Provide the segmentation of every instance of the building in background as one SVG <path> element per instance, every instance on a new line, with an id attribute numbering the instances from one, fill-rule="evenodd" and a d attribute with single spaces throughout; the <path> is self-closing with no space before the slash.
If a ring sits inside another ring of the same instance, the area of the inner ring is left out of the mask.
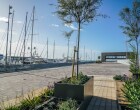
<path id="1" fill-rule="evenodd" d="M 104 62 L 117 62 L 117 60 L 128 59 L 131 53 L 132 52 L 104 52 L 102 53 L 101 54 L 101 61 Z"/>

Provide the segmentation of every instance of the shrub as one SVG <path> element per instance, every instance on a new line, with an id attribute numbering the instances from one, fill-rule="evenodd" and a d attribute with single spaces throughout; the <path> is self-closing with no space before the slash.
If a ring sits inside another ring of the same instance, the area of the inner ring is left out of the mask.
<path id="1" fill-rule="evenodd" d="M 46 96 L 54 96 L 54 89 L 47 89 L 46 94 Z"/>
<path id="2" fill-rule="evenodd" d="M 76 100 L 68 99 L 68 100 L 63 102 L 58 105 L 58 107 L 59 109 L 57 110 L 76 110 L 78 106 L 78 104 Z"/>
<path id="3" fill-rule="evenodd" d="M 140 79 L 136 80 L 130 80 L 125 82 L 124 89 L 122 90 L 124 94 L 126 99 L 127 99 L 130 104 L 127 106 L 133 110 L 140 110 Z"/>
<path id="4" fill-rule="evenodd" d="M 28 95 L 28 97 L 22 100 L 18 106 L 16 105 L 12 105 L 8 107 L 5 107 L 5 110 L 30 110 L 34 109 L 36 105 L 38 105 L 41 101 L 40 102 L 40 97 L 35 97 L 32 95 Z"/>
<path id="5" fill-rule="evenodd" d="M 79 73 L 78 78 L 74 77 L 68 78 L 63 79 L 62 82 L 63 83 L 76 84 L 82 84 L 86 83 L 89 79 L 90 78 L 86 75 L 84 75 L 81 73 L 83 72 Z"/>
<path id="6" fill-rule="evenodd" d="M 54 89 L 52 88 L 50 89 L 46 89 L 41 93 L 40 97 L 43 98 L 48 99 L 48 97 L 53 96 L 54 96 Z"/>
<path id="7" fill-rule="evenodd" d="M 98 60 L 96 60 L 96 63 L 102 63 L 102 61 Z"/>
<path id="8" fill-rule="evenodd" d="M 123 78 L 124 77 L 120 75 L 116 75 L 112 78 L 115 80 L 122 80 Z"/>
<path id="9" fill-rule="evenodd" d="M 36 107 L 39 103 L 40 105 L 41 99 L 40 97 L 34 97 L 32 93 L 32 95 L 28 95 L 28 97 L 22 100 L 20 103 L 21 104 L 20 107 L 21 110 L 31 110 L 35 108 L 35 105 Z"/>
<path id="10" fill-rule="evenodd" d="M 128 77 L 128 76 L 124 74 L 125 75 L 116 75 L 112 78 L 115 80 L 117 80 L 126 81 L 130 79 L 130 77 Z"/>
<path id="11" fill-rule="evenodd" d="M 3 108 L 6 110 L 19 110 L 21 109 L 17 106 L 8 105 L 10 106 Z"/>
<path id="12" fill-rule="evenodd" d="M 79 73 L 78 80 L 81 82 L 78 84 L 83 84 L 87 82 L 89 79 L 90 78 L 86 75 L 84 75 L 81 73 L 83 72 Z"/>
<path id="13" fill-rule="evenodd" d="M 47 88 L 49 89 L 45 89 L 39 96 L 34 96 L 33 91 L 32 94 L 28 95 L 27 98 L 23 99 L 18 106 L 16 105 L 12 106 L 14 105 L 11 105 L 7 107 L 5 107 L 5 110 L 32 110 L 38 105 L 49 99 L 49 96 L 53 96 L 54 94 L 54 89 L 52 88 Z"/>
<path id="14" fill-rule="evenodd" d="M 136 54 L 134 46 L 132 49 L 133 51 L 130 55 L 129 57 L 130 61 L 130 65 L 129 69 L 130 67 L 130 72 L 134 74 L 139 74 L 140 72 L 140 71 L 137 67 L 136 62 Z"/>

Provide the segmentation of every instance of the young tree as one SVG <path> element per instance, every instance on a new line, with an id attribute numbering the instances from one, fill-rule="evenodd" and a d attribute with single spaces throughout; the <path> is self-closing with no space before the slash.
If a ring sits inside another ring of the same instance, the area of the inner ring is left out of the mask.
<path id="1" fill-rule="evenodd" d="M 70 38 L 72 34 L 74 31 L 74 30 L 69 31 L 71 32 L 66 32 L 65 30 L 64 34 L 66 39 L 67 37 L 68 43 L 68 49 L 67 56 L 67 60 L 68 62 L 69 54 L 69 44 Z"/>
<path id="2" fill-rule="evenodd" d="M 136 68 L 137 68 L 136 70 L 139 70 L 139 44 L 140 28 L 140 1 L 136 0 L 133 2 L 133 6 L 132 9 L 128 8 L 124 8 L 120 13 L 120 16 L 123 21 L 125 24 L 125 26 L 121 26 L 122 30 L 123 28 L 123 33 L 127 35 L 129 37 L 129 41 L 127 41 L 135 45 L 136 49 L 136 58 L 135 56 L 136 60 Z M 138 74 L 138 71 L 137 72 L 134 74 Z"/>
<path id="3" fill-rule="evenodd" d="M 136 47 L 131 44 L 130 43 L 130 47 L 132 50 L 132 54 L 131 52 L 129 56 L 130 62 L 130 72 L 134 73 L 134 74 L 138 72 L 140 70 L 136 70 L 138 69 L 136 63 L 136 53 L 137 55 L 136 51 Z"/>
<path id="4" fill-rule="evenodd" d="M 79 68 L 78 64 L 79 60 L 79 52 L 80 36 L 80 32 L 82 25 L 82 24 L 87 23 L 88 23 L 94 20 L 97 15 L 98 17 L 97 10 L 101 4 L 101 1 L 103 0 L 57 0 L 58 4 L 57 8 L 59 9 L 56 12 L 62 21 L 66 24 L 70 24 L 74 22 L 77 23 L 78 27 L 77 49 L 77 75 L 78 77 Z"/>

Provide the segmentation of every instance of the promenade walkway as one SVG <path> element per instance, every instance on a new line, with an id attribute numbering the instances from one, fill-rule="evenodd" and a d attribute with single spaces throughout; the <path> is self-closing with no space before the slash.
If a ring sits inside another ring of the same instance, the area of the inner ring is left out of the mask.
<path id="1" fill-rule="evenodd" d="M 116 89 L 115 85 L 116 87 L 114 80 L 113 82 L 113 78 L 110 76 L 95 76 L 94 79 L 94 95 L 89 105 L 87 110 L 117 110 L 116 95 Z"/>
<path id="2" fill-rule="evenodd" d="M 42 69 L 38 70 L 24 71 L 19 72 L 7 73 L 0 74 L 0 102 L 5 101 L 12 99 L 13 99 L 17 96 L 19 96 L 23 94 L 27 94 L 29 92 L 33 90 L 39 89 L 45 87 L 58 81 L 67 76 L 68 77 L 72 76 L 71 75 L 72 67 L 70 66 L 64 66 L 66 67 L 52 68 Z M 117 74 L 119 75 L 123 75 L 125 72 L 125 74 L 129 72 L 129 67 L 125 65 L 114 63 L 104 63 L 100 64 L 84 64 L 79 66 L 79 70 L 88 75 L 94 75 L 94 76 L 98 75 L 113 76 Z M 97 81 L 97 83 L 102 84 L 100 81 Z M 107 84 L 108 87 L 107 81 L 106 83 L 102 83 L 104 84 Z M 95 89 L 97 88 L 98 91 L 98 85 Z"/>

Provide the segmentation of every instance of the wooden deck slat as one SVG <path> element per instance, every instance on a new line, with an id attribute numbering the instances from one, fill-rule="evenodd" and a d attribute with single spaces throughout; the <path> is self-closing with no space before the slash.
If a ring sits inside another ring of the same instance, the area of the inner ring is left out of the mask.
<path id="1" fill-rule="evenodd" d="M 116 95 L 116 89 L 115 82 L 114 82 L 112 77 L 107 77 L 103 76 L 105 77 L 99 76 L 101 77 L 95 77 L 94 84 L 94 94 L 92 99 L 87 109 L 88 110 L 117 110 Z"/>
<path id="2" fill-rule="evenodd" d="M 124 94 L 122 90 L 124 82 L 118 81 L 116 82 L 117 88 L 116 87 L 117 95 L 116 93 L 117 97 L 118 103 L 120 105 L 128 105 L 129 103 L 124 96 Z"/>

